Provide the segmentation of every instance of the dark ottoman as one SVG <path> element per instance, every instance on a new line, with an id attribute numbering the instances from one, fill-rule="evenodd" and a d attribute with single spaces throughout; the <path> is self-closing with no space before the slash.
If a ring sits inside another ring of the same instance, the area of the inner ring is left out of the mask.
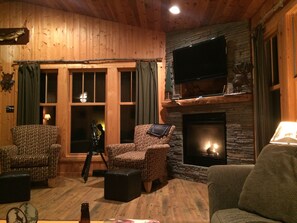
<path id="1" fill-rule="evenodd" d="M 0 203 L 6 203 L 15 202 L 26 201 L 30 200 L 30 188 L 31 184 L 30 177 L 29 173 L 25 172 L 7 172 L 9 173 L 4 173 L 0 174 Z"/>
<path id="2" fill-rule="evenodd" d="M 107 171 L 105 175 L 104 188 L 104 198 L 106 199 L 126 202 L 138 197 L 141 195 L 141 171 L 133 169 L 114 169 L 116 170 L 111 170 Z"/>

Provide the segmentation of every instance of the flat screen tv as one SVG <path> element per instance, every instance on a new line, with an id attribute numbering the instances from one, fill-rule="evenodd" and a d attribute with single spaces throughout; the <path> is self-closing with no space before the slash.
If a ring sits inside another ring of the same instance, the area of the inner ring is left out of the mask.
<path id="1" fill-rule="evenodd" d="M 214 78 L 225 77 L 227 78 L 227 56 L 226 41 L 224 35 L 216 38 L 198 43 L 190 46 L 174 50 L 173 53 L 173 62 L 174 78 L 175 84 L 179 84 L 193 81 L 198 80 Z"/>

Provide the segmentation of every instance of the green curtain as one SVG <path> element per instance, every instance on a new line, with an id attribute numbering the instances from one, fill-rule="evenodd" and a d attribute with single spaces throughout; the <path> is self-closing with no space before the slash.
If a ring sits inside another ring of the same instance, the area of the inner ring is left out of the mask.
<path id="1" fill-rule="evenodd" d="M 257 156 L 260 153 L 264 146 L 268 144 L 274 132 L 271 113 L 272 105 L 271 97 L 269 87 L 270 74 L 268 72 L 268 65 L 265 59 L 265 47 L 263 33 L 264 33 L 264 29 L 262 25 L 259 25 L 255 30 L 253 37 L 254 53 L 254 92 L 255 98 L 254 102 L 255 122 L 255 143 Z"/>
<path id="2" fill-rule="evenodd" d="M 35 124 L 39 124 L 39 110 L 40 96 L 40 64 L 20 64 L 18 72 L 18 93 L 17 116 L 17 125 Z"/>
<path id="3" fill-rule="evenodd" d="M 136 65 L 136 125 L 142 124 L 159 123 L 158 104 L 158 75 L 157 62 L 144 62 L 138 61 Z"/>

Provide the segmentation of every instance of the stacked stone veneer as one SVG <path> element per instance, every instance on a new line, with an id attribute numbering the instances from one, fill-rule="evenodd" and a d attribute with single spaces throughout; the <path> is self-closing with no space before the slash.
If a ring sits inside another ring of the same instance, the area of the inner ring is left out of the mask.
<path id="1" fill-rule="evenodd" d="M 254 149 L 253 112 L 252 102 L 239 102 L 235 103 L 211 104 L 187 106 L 166 107 L 167 114 L 166 122 L 173 124 L 177 127 L 170 143 L 171 147 L 168 154 L 168 170 L 169 176 L 202 182 L 206 182 L 207 178 L 206 172 L 208 167 L 185 164 L 183 162 L 183 122 L 182 124 L 183 114 L 197 114 L 201 113 L 224 112 L 226 113 L 226 142 L 227 164 L 250 164 L 254 163 Z"/>
<path id="2" fill-rule="evenodd" d="M 216 37 L 224 35 L 226 39 L 227 51 L 227 61 L 228 75 L 227 82 L 232 83 L 235 75 L 233 71 L 234 66 L 239 64 L 243 62 L 251 63 L 251 41 L 250 26 L 248 21 L 237 22 L 215 25 L 197 29 L 187 30 L 175 32 L 171 32 L 166 34 L 166 73 L 171 75 L 171 80 L 174 80 L 173 59 L 173 51 L 177 49 L 189 46 L 189 45 L 199 43 L 210 39 Z M 172 81 L 171 85 L 174 86 L 175 94 L 182 94 L 181 85 L 176 85 Z M 250 73 L 247 77 L 249 81 L 249 88 L 252 88 L 252 81 Z"/>
<path id="3" fill-rule="evenodd" d="M 206 182 L 207 177 L 206 175 L 207 167 L 198 166 L 183 164 L 183 144 L 182 121 L 182 115 L 195 113 L 226 112 L 226 136 L 227 164 L 245 164 L 254 163 L 254 149 L 253 110 L 252 101 L 244 102 L 213 104 L 205 104 L 190 106 L 184 106 L 168 107 L 164 108 L 165 119 L 167 123 L 171 123 L 177 126 L 172 142 L 168 157 L 168 164 L 169 176 L 187 179 L 195 181 Z M 244 62 L 250 62 L 251 49 L 250 40 L 250 27 L 248 21 L 222 24 L 190 30 L 168 33 L 166 35 L 166 72 L 173 75 L 172 61 L 173 59 L 172 54 L 173 50 L 204 41 L 216 36 L 225 35 L 227 43 L 227 47 L 228 51 L 227 55 L 228 71 L 228 83 L 232 82 L 234 76 L 233 69 L 234 65 Z M 175 86 L 176 93 L 179 93 L 179 86 Z"/>

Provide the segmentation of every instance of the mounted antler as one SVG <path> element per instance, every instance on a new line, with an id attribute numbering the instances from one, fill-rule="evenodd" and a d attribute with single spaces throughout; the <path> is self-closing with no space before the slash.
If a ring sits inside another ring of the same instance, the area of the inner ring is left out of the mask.
<path id="1" fill-rule="evenodd" d="M 253 67 L 251 63 L 249 62 L 243 62 L 239 64 L 238 64 L 233 67 L 233 72 L 236 74 L 246 74 L 251 73 Z"/>
<path id="2" fill-rule="evenodd" d="M 2 91 L 5 90 L 3 91 L 8 91 L 10 92 L 12 87 L 15 82 L 16 81 L 12 80 L 13 76 L 14 73 L 6 73 L 2 72 L 2 80 L 0 82 L 1 88 L 2 86 Z"/>
<path id="3" fill-rule="evenodd" d="M 241 62 L 241 63 L 234 65 L 233 70 L 234 74 L 234 78 L 232 83 L 234 88 L 235 92 L 241 92 L 242 90 L 242 86 L 245 86 L 243 85 L 250 87 L 250 83 L 248 75 L 252 72 L 252 68 L 253 68 L 252 64 L 249 62 Z"/>

